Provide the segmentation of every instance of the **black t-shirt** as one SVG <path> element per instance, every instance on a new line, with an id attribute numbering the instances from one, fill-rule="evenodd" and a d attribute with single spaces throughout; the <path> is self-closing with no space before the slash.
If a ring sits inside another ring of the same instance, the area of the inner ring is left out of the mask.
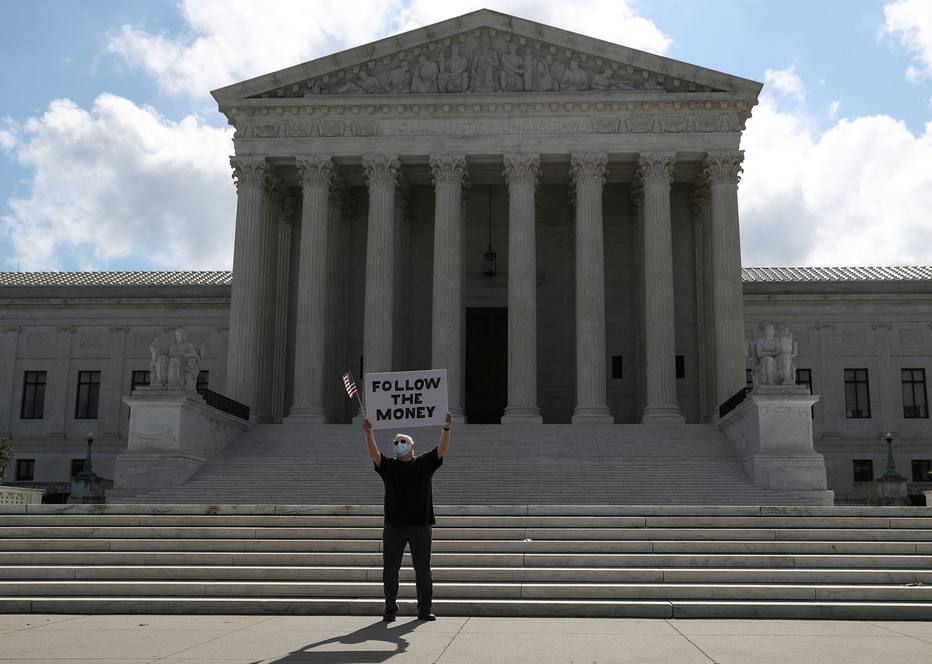
<path id="1" fill-rule="evenodd" d="M 439 455 L 436 447 L 428 453 L 406 462 L 390 458 L 381 453 L 380 465 L 375 465 L 376 472 L 382 477 L 385 487 L 384 510 L 384 521 L 386 525 L 407 526 L 434 525 L 436 522 L 433 508 L 431 479 L 434 472 L 442 465 L 443 459 Z"/>

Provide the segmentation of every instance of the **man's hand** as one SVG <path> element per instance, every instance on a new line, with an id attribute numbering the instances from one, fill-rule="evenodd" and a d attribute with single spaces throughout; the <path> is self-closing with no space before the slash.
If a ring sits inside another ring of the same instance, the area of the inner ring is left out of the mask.
<path id="1" fill-rule="evenodd" d="M 437 450 L 438 457 L 442 457 L 449 449 L 451 440 L 450 436 L 450 432 L 453 422 L 453 417 L 449 410 L 446 416 Z"/>
<path id="2" fill-rule="evenodd" d="M 379 466 L 381 461 L 381 454 L 375 441 L 371 422 L 367 418 L 363 420 L 362 428 L 366 435 L 366 439 L 367 451 L 370 458 L 376 466 Z"/>

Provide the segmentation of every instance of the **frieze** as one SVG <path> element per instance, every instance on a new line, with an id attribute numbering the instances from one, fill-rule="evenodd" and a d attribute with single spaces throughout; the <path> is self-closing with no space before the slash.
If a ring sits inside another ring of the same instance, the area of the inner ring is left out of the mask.
<path id="1" fill-rule="evenodd" d="M 670 134 L 693 133 L 733 133 L 743 130 L 743 119 L 736 113 L 720 113 L 711 115 L 693 114 L 620 114 L 611 116 L 572 118 L 549 117 L 531 118 L 448 119 L 444 118 L 388 118 L 380 120 L 348 119 L 320 120 L 304 119 L 270 122 L 240 121 L 236 134 L 236 139 L 319 138 L 364 138 L 389 137 L 547 134 Z"/>
<path id="2" fill-rule="evenodd" d="M 326 95 L 369 96 L 414 94 L 519 93 L 634 91 L 687 92 L 708 92 L 721 90 L 606 58 L 491 28 L 481 28 L 330 72 L 260 94 L 257 98 L 310 97 Z"/>

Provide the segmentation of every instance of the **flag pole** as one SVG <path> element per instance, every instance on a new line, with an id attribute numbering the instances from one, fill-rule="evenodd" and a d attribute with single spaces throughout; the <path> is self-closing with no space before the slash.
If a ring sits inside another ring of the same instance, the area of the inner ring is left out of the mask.
<path id="1" fill-rule="evenodd" d="M 363 404 L 357 386 L 356 391 L 356 397 L 360 407 L 360 411 L 361 411 L 365 419 L 368 419 L 367 413 Z M 351 371 L 348 366 L 346 369 L 347 374 L 349 374 L 351 380 L 354 386 L 356 385 L 356 381 Z"/>

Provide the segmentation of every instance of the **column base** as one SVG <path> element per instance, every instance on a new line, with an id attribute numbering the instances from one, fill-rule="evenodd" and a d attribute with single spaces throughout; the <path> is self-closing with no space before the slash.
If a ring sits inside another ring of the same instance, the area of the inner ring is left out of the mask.
<path id="1" fill-rule="evenodd" d="M 285 421 L 294 421 L 298 420 L 302 422 L 321 423 L 325 423 L 327 420 L 326 410 L 321 407 L 293 407 L 285 418 Z"/>
<path id="2" fill-rule="evenodd" d="M 501 419 L 501 424 L 542 424 L 542 417 L 538 408 L 534 407 L 508 407 L 505 411 Z"/>
<path id="3" fill-rule="evenodd" d="M 582 406 L 575 409 L 571 419 L 571 423 L 576 424 L 614 424 L 614 419 L 609 410 L 606 406 Z"/>
<path id="4" fill-rule="evenodd" d="M 678 407 L 673 405 L 652 405 L 645 408 L 641 419 L 641 423 L 646 424 L 685 424 L 685 418 Z"/>

